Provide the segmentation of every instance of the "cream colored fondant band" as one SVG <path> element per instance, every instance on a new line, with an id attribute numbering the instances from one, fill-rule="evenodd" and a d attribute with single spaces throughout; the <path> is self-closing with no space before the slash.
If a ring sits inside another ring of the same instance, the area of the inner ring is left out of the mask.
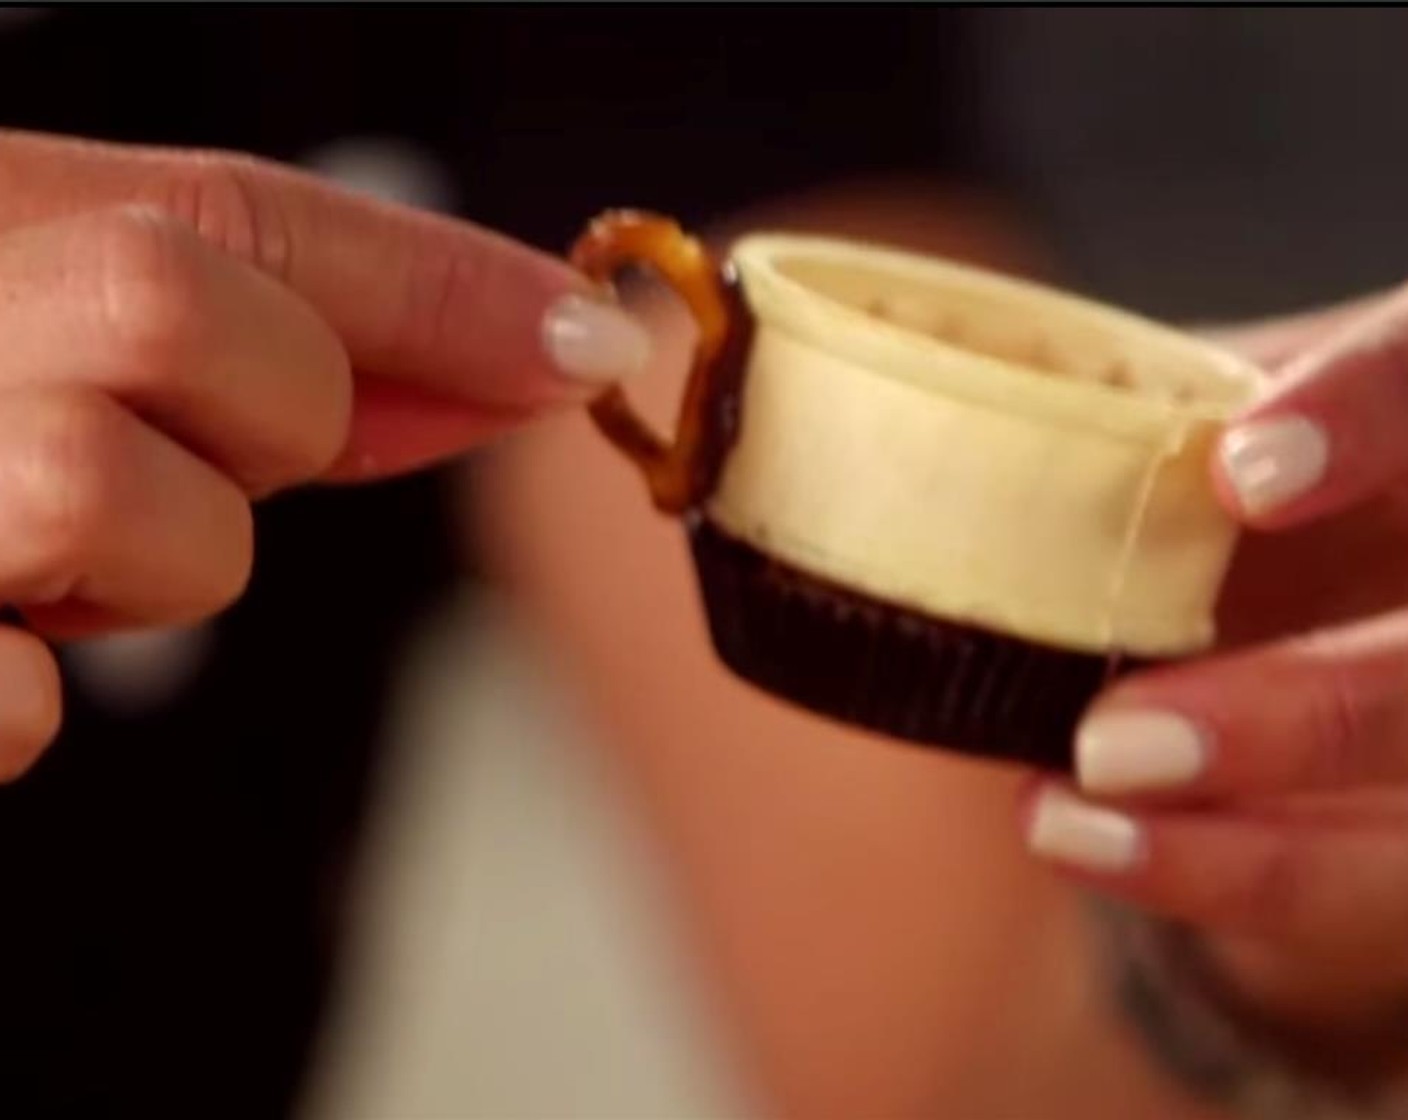
<path id="1" fill-rule="evenodd" d="M 758 324 L 744 387 L 741 434 L 706 510 L 722 529 L 801 569 L 899 606 L 1066 648 L 1164 657 L 1201 650 L 1214 639 L 1213 609 L 1237 530 L 1213 498 L 1208 458 L 1219 423 L 1255 390 L 1257 374 L 1227 355 L 1135 317 L 1025 284 L 936 262 L 805 238 L 765 237 L 740 242 L 734 256 Z M 947 335 L 952 344 L 917 332 L 917 328 Z M 904 324 L 878 323 L 869 309 Z"/>

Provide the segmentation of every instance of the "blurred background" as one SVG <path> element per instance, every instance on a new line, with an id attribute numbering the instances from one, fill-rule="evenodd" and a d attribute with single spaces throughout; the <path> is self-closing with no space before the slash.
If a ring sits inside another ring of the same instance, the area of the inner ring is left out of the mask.
<path id="1" fill-rule="evenodd" d="M 24 782 L 0 791 L 0 1114 L 338 1118 L 1177 1117 L 1205 1115 L 1150 1068 L 1105 1008 L 1076 903 L 1023 859 L 1010 818 L 1014 775 L 868 740 L 779 707 L 726 677 L 710 657 L 678 528 L 654 516 L 637 481 L 576 414 L 552 418 L 464 463 L 374 487 L 290 494 L 261 509 L 258 566 L 248 597 L 207 627 L 90 642 L 64 651 L 70 715 L 61 743 Z M 1396 283 L 1408 269 L 1407 16 L 1383 10 L 1051 10 L 955 6 L 15 8 L 0 10 L 0 124 L 124 141 L 241 149 L 312 168 L 354 188 L 469 218 L 558 252 L 596 210 L 629 204 L 665 211 L 719 244 L 743 228 L 807 228 L 870 237 L 1050 280 L 1174 321 L 1231 320 L 1297 308 Z M 663 417 L 678 390 L 687 335 L 668 306 L 655 309 L 659 367 L 638 390 Z"/>

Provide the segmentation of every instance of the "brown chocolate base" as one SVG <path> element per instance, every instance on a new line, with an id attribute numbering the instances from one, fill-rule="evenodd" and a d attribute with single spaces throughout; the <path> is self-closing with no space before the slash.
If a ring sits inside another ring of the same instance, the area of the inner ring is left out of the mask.
<path id="1" fill-rule="evenodd" d="M 702 516 L 693 516 L 688 527 L 712 639 L 718 655 L 733 672 L 767 692 L 813 711 L 902 741 L 1064 771 L 1071 769 L 1073 735 L 1082 710 L 1117 670 L 1106 657 L 1050 647 L 905 610 L 838 587 L 786 565 L 720 531 Z M 1117 668 L 1125 672 L 1134 665 L 1124 660 Z"/>

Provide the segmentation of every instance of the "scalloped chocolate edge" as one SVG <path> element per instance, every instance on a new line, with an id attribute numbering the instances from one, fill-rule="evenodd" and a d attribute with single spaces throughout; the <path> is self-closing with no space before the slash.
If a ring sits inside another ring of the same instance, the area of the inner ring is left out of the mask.
<path id="1" fill-rule="evenodd" d="M 718 656 L 736 675 L 774 696 L 816 713 L 906 743 L 1066 772 L 1071 770 L 1074 731 L 1087 704 L 1114 676 L 1141 666 L 1139 661 L 1060 649 L 902 609 L 826 582 L 783 563 L 724 533 L 701 514 L 686 523 L 712 641 Z"/>

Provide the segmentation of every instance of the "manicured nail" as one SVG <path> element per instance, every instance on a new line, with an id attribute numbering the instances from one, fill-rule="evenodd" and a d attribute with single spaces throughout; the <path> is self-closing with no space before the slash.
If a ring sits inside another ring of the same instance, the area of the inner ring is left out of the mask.
<path id="1" fill-rule="evenodd" d="M 544 345 L 555 364 L 567 377 L 592 382 L 609 382 L 641 372 L 649 359 L 652 347 L 649 332 L 627 313 L 614 305 L 573 293 L 564 295 L 548 308 L 541 323 Z"/>
<path id="2" fill-rule="evenodd" d="M 1221 440 L 1220 457 L 1225 470 L 1236 491 L 1243 510 L 1252 515 L 1267 513 L 1302 495 L 1318 484 L 1324 475 L 1328 461 L 1329 447 L 1325 432 L 1319 425 L 1304 417 L 1291 415 L 1244 423 L 1228 431 Z"/>
<path id="3" fill-rule="evenodd" d="M 1127 870 L 1135 864 L 1141 853 L 1142 834 L 1139 826 L 1131 817 L 1113 810 L 1088 804 L 1054 787 L 1040 794 L 1033 813 L 1027 839 L 1031 850 L 1039 856 L 1084 870 L 1098 872 L 1115 872 Z"/>
<path id="4" fill-rule="evenodd" d="M 1124 710 L 1094 714 L 1083 723 L 1076 734 L 1075 751 L 1078 778 L 1084 790 L 1104 794 L 1124 793 L 1178 786 L 1196 777 L 1206 766 L 1208 747 L 1204 734 L 1191 720 L 1171 712 L 1152 710 Z"/>

